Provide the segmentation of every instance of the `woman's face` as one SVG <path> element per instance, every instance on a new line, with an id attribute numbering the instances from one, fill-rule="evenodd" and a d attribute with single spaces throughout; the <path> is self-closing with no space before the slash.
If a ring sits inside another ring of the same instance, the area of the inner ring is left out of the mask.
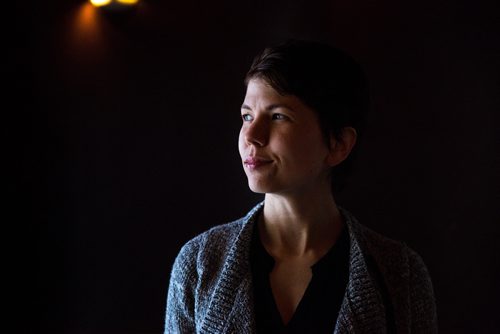
<path id="1" fill-rule="evenodd" d="M 245 98 L 241 110 L 243 124 L 239 136 L 239 150 L 250 189 L 255 192 L 285 194 L 310 190 L 317 186 L 329 186 L 329 171 L 330 167 L 327 161 L 329 150 L 326 144 L 315 112 L 303 103 L 297 97 L 290 95 L 282 96 L 263 80 L 259 79 L 252 79 L 248 84 Z"/>

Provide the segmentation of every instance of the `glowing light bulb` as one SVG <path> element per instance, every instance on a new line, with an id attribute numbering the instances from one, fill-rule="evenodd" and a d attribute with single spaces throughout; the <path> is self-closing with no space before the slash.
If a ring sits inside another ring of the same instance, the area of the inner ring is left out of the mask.
<path id="1" fill-rule="evenodd" d="M 132 5 L 138 3 L 139 0 L 115 0 L 118 2 L 122 4 L 128 5 Z"/>
<path id="2" fill-rule="evenodd" d="M 140 1 L 138 0 L 88 0 L 96 7 L 101 7 L 112 8 L 117 9 L 121 7 L 122 8 L 132 6 L 138 3 Z"/>
<path id="3" fill-rule="evenodd" d="M 98 7 L 105 6 L 111 3 L 111 0 L 90 0 L 90 1 L 94 6 Z"/>

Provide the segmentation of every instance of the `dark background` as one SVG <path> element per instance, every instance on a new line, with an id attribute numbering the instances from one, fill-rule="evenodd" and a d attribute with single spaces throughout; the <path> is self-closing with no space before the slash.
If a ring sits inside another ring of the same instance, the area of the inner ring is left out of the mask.
<path id="1" fill-rule="evenodd" d="M 240 123 L 239 108 L 245 92 L 242 80 L 253 57 L 261 48 L 289 37 L 308 38 L 332 43 L 352 54 L 364 66 L 372 86 L 373 110 L 352 183 L 338 198 L 338 203 L 353 212 L 362 223 L 388 236 L 404 241 L 422 255 L 433 278 L 441 333 L 490 333 L 498 331 L 500 258 L 499 172 L 500 50 L 499 8 L 496 1 L 233 1 L 143 1 L 134 11 L 107 13 L 89 8 L 84 1 L 57 1 L 16 4 L 15 12 L 4 11 L 5 19 L 16 17 L 2 28 L 6 59 L 1 69 L 8 87 L 4 92 L 3 122 L 5 180 L 3 273 L 8 318 L 12 333 L 161 333 L 170 267 L 180 247 L 190 238 L 212 226 L 238 218 L 263 197 L 249 192 L 236 148 Z"/>

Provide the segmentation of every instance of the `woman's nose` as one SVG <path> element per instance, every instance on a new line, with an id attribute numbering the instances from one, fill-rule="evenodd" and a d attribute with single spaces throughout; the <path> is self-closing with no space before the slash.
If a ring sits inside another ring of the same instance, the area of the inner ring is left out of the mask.
<path id="1" fill-rule="evenodd" d="M 256 118 L 248 125 L 245 135 L 245 137 L 247 144 L 258 146 L 265 146 L 267 143 L 269 135 L 269 127 L 264 120 Z"/>

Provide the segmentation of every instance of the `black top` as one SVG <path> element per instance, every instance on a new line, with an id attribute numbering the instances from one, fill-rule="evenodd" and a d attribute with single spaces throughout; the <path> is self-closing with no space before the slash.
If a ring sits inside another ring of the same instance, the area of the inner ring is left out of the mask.
<path id="1" fill-rule="evenodd" d="M 270 284 L 269 276 L 274 266 L 274 260 L 267 252 L 261 242 L 256 224 L 253 233 L 251 249 L 251 263 L 253 283 L 255 316 L 257 333 L 289 334 L 296 333 L 313 333 L 317 334 L 326 333 L 330 334 L 334 332 L 337 319 L 347 285 L 349 273 L 349 235 L 346 227 L 344 227 L 336 243 L 323 257 L 312 266 L 312 278 L 290 321 L 285 325 L 282 320 L 274 299 Z"/>

